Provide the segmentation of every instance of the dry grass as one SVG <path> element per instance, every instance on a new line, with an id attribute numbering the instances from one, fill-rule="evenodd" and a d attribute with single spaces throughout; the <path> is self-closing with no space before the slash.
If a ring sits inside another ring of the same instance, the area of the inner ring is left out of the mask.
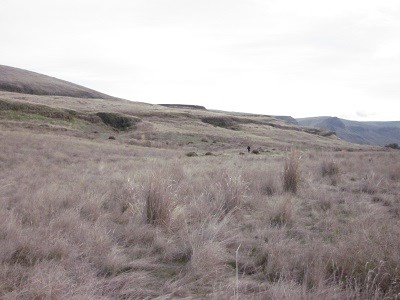
<path id="1" fill-rule="evenodd" d="M 307 151 L 304 147 L 297 153 L 278 148 L 255 155 L 250 154 L 238 155 L 248 143 L 242 132 L 213 127 L 205 142 L 203 133 L 182 135 L 182 147 L 171 145 L 176 141 L 167 139 L 174 134 L 156 122 L 151 123 L 145 117 L 136 131 L 116 135 L 116 140 L 108 141 L 109 131 L 98 132 L 104 137 L 90 139 L 85 135 L 55 134 L 51 131 L 1 123 L 0 142 L 0 299 L 167 299 L 184 298 L 247 299 L 395 299 L 399 296 L 400 212 L 399 151 Z M 154 137 L 147 133 L 142 143 L 127 144 L 122 140 L 130 135 L 140 136 L 150 128 L 164 133 Z M 213 147 L 213 156 L 188 157 L 184 154 L 194 150 L 204 154 L 207 147 Z M 233 135 L 229 149 L 225 131 Z M 241 130 L 250 130 L 249 124 L 241 124 Z M 331 179 L 340 175 L 340 179 L 333 185 Z M 321 172 L 325 163 L 327 172 Z"/>
<path id="2" fill-rule="evenodd" d="M 100 299 L 119 298 L 233 298 L 237 292 L 240 298 L 372 299 L 395 298 L 400 291 L 398 258 L 400 254 L 399 207 L 400 184 L 394 180 L 390 167 L 399 159 L 395 154 L 387 152 L 344 153 L 334 159 L 343 176 L 337 187 L 326 185 L 321 175 L 320 162 L 331 160 L 331 154 L 317 153 L 310 159 L 302 155 L 302 188 L 298 189 L 298 154 L 289 153 L 289 161 L 280 156 L 202 156 L 194 160 L 182 154 L 178 159 L 174 152 L 140 147 L 124 150 L 113 144 L 97 144 L 87 141 L 18 133 L 8 134 L 3 132 L 0 138 L 8 140 L 2 147 L 0 157 L 0 216 L 0 292 L 1 298 L 33 299 L 70 298 Z M 296 193 L 287 194 L 280 190 L 277 170 L 285 167 L 295 174 Z M 374 194 L 372 199 L 370 190 L 363 189 L 366 173 L 373 184 Z"/>
<path id="3" fill-rule="evenodd" d="M 153 225 L 165 227 L 169 227 L 171 220 L 171 215 L 173 208 L 173 192 L 171 191 L 172 187 L 168 180 L 168 175 L 158 172 L 157 174 L 152 174 L 150 178 L 145 196 L 145 208 L 146 222 Z"/>
<path id="4" fill-rule="evenodd" d="M 300 160 L 299 153 L 296 151 L 291 151 L 291 152 L 286 159 L 284 167 L 283 178 L 283 188 L 284 190 L 292 193 L 296 193 L 298 189 L 300 181 Z"/>
<path id="5" fill-rule="evenodd" d="M 296 130 L 287 126 L 281 121 L 265 116 L 201 110 L 178 109 L 136 102 L 111 100 L 112 99 L 89 99 L 71 98 L 56 96 L 40 96 L 0 92 L 0 100 L 11 102 L 17 105 L 43 105 L 52 110 L 67 112 L 73 111 L 78 114 L 82 124 L 67 124 L 58 129 L 60 134 L 87 138 L 101 141 L 113 134 L 121 144 L 132 145 L 141 145 L 166 149 L 180 149 L 185 147 L 187 152 L 205 153 L 210 152 L 217 154 L 221 152 L 238 153 L 245 150 L 249 143 L 258 149 L 267 150 L 275 149 L 280 151 L 292 145 L 298 149 L 317 148 L 330 148 L 334 147 L 355 149 L 360 147 L 339 140 L 334 137 L 325 137 Z M 116 134 L 111 126 L 104 126 L 104 122 L 92 123 L 93 116 L 100 120 L 96 114 L 100 112 L 115 114 L 129 118 L 135 125 Z M 26 122 L 17 125 L 24 128 L 34 129 L 41 132 L 55 130 L 54 126 L 47 128 L 36 124 L 32 125 L 31 116 L 16 116 Z M 212 120 L 233 120 L 236 130 L 227 129 L 208 122 L 204 123 L 203 119 Z M 15 122 L 10 124 L 8 115 L 2 116 L 0 111 L 0 122 L 4 126 L 15 128 Z M 50 120 L 41 120 L 53 125 Z M 141 122 L 137 122 L 140 118 Z"/>

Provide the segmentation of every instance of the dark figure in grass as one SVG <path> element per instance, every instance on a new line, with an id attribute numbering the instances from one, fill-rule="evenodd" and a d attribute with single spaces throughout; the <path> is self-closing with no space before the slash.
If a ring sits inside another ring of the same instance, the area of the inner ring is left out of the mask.
<path id="1" fill-rule="evenodd" d="M 249 154 L 250 153 L 251 147 L 249 146 L 247 146 L 247 150 Z"/>

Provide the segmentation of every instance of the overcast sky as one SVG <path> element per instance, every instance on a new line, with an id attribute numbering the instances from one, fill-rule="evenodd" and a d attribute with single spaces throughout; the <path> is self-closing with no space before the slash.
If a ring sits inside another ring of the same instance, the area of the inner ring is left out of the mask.
<path id="1" fill-rule="evenodd" d="M 134 0 L 34 0 L 0 0 L 0 64 L 27 69 L 77 83 L 114 96 L 152 103 L 177 103 L 202 105 L 212 109 L 301 117 L 327 115 L 356 120 L 400 120 L 398 105 L 400 97 L 400 0 L 394 0 Z"/>

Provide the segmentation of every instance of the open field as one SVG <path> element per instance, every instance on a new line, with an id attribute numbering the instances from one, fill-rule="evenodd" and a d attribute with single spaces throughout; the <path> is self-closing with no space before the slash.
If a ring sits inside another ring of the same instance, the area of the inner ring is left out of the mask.
<path id="1" fill-rule="evenodd" d="M 147 299 L 200 298 L 233 299 L 394 299 L 400 294 L 400 151 L 354 145 L 342 141 L 324 132 L 309 133 L 269 117 L 197 110 L 177 109 L 123 101 L 23 95 L 4 92 L 0 94 L 0 293 L 1 299 Z M 246 153 L 247 144 L 259 154 Z M 113 113 L 105 118 L 98 112 Z M 195 152 L 197 156 L 188 157 L 188 152 Z"/>

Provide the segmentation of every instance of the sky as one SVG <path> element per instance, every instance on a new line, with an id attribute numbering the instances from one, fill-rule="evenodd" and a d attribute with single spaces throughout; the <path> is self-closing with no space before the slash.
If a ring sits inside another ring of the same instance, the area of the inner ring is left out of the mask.
<path id="1" fill-rule="evenodd" d="M 396 109 L 400 94 L 400 1 L 396 0 L 185 0 L 34 0 L 0 0 L 0 64 L 26 69 L 73 82 L 120 98 L 151 103 L 173 103 L 202 105 L 210 109 L 274 115 L 289 115 L 295 117 L 334 116 L 354 120 L 400 120 L 400 112 Z"/>

